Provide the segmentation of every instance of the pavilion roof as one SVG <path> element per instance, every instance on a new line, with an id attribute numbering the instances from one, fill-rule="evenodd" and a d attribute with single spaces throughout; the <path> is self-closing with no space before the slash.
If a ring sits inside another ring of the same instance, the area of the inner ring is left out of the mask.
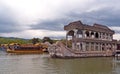
<path id="1" fill-rule="evenodd" d="M 74 21 L 76 22 L 72 22 L 65 26 L 64 25 L 64 30 L 71 31 L 69 30 L 78 29 L 83 30 L 94 31 L 98 32 L 107 33 L 114 34 L 115 32 L 106 26 L 104 25 L 98 24 L 96 23 L 92 25 L 94 26 L 84 24 L 80 21 Z"/>

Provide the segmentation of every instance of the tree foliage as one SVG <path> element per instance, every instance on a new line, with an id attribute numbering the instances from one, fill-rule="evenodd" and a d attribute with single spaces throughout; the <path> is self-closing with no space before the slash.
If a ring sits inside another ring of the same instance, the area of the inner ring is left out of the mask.
<path id="1" fill-rule="evenodd" d="M 53 42 L 53 40 L 48 37 L 44 37 L 42 40 L 43 44 L 44 42 L 48 42 L 52 44 Z"/>
<path id="2" fill-rule="evenodd" d="M 0 44 L 7 44 L 14 43 L 25 44 L 29 42 L 28 40 L 16 38 L 12 39 L 10 38 L 6 38 L 0 37 Z"/>
<path id="3" fill-rule="evenodd" d="M 40 43 L 39 38 L 33 38 L 32 41 L 33 44 L 39 43 L 39 41 Z"/>
<path id="4" fill-rule="evenodd" d="M 57 40 L 53 40 L 48 37 L 44 37 L 43 39 L 35 38 L 31 39 L 27 39 L 15 38 L 8 38 L 0 37 L 0 45 L 3 44 L 9 44 L 13 43 L 24 44 L 31 43 L 35 44 L 40 42 L 44 42 L 42 43 L 47 42 L 48 42 L 52 44 L 58 42 L 56 41 L 61 41 L 65 46 L 66 44 L 66 40 L 65 39 Z M 68 47 L 72 47 L 72 41 L 70 40 L 68 41 L 67 42 Z"/>

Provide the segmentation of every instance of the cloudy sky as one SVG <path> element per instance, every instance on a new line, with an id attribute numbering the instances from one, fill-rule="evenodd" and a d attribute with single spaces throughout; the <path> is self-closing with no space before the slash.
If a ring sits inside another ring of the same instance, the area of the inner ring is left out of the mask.
<path id="1" fill-rule="evenodd" d="M 36 37 L 41 38 L 45 37 L 43 36 L 48 36 L 54 38 L 64 38 L 66 33 L 63 29 L 64 25 L 66 25 L 71 22 L 81 20 L 83 23 L 92 25 L 93 23 L 97 23 L 102 24 L 107 26 L 113 30 L 115 30 L 116 34 L 114 35 L 114 39 L 120 39 L 120 1 L 118 0 L 0 0 L 0 36 L 11 37 L 30 38 Z"/>

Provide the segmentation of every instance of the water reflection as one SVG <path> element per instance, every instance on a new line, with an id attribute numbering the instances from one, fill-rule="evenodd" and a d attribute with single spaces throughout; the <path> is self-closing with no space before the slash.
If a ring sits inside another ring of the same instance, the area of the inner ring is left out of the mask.
<path id="1" fill-rule="evenodd" d="M 36 54 L 30 55 L 21 55 L 11 54 L 13 55 L 9 54 L 3 53 L 0 52 L 0 65 L 1 63 L 0 70 L 0 74 L 119 74 L 120 70 L 120 61 L 116 61 L 115 58 L 110 57 L 94 58 L 87 58 L 71 59 L 54 59 L 50 58 L 48 54 L 34 55 Z"/>
<path id="2" fill-rule="evenodd" d="M 56 67 L 59 69 L 59 72 L 57 73 L 62 74 L 66 73 L 69 74 L 112 74 L 113 66 L 113 64 L 112 59 L 114 58 L 84 58 L 80 59 L 70 59 L 66 60 L 62 59 L 50 59 L 52 60 L 48 62 L 53 65 L 51 67 L 57 68 Z"/>

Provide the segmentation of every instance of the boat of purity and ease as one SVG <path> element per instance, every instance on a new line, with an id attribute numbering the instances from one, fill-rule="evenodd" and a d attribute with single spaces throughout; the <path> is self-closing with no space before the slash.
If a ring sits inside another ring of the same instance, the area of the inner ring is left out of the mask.
<path id="1" fill-rule="evenodd" d="M 106 26 L 98 24 L 94 24 L 93 26 L 84 24 L 80 21 L 74 21 L 76 22 L 72 22 L 65 26 L 64 25 L 64 30 L 66 30 L 67 31 L 66 36 L 66 45 L 62 44 L 61 42 L 57 42 L 57 43 L 50 46 L 49 46 L 48 50 L 50 55 L 53 57 L 58 57 L 63 58 L 67 57 L 72 58 L 72 57 L 76 58 L 83 57 L 103 57 L 114 56 L 116 52 L 118 41 L 113 39 L 113 35 L 115 32 Z M 69 41 L 71 41 L 71 48 L 68 48 Z"/>

